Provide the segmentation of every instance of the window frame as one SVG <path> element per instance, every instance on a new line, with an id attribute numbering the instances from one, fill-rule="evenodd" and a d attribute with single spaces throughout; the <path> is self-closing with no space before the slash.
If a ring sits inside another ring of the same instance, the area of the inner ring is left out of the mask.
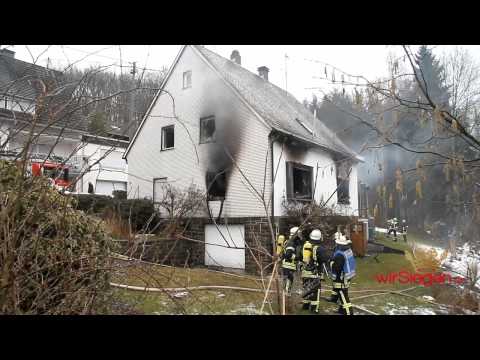
<path id="1" fill-rule="evenodd" d="M 339 164 L 336 164 L 336 168 L 335 170 L 336 174 L 337 196 L 337 203 L 341 205 L 351 205 L 351 195 L 350 188 L 351 178 L 351 174 L 347 173 L 348 176 L 345 179 L 339 176 L 340 172 Z M 339 196 L 344 194 L 344 190 L 346 190 L 346 196 L 342 196 L 342 198 Z M 343 184 L 341 183 L 344 182 Z"/>
<path id="2" fill-rule="evenodd" d="M 227 187 L 228 186 L 225 186 L 225 192 L 223 196 L 217 196 L 210 194 L 209 190 L 209 184 L 208 179 L 211 178 L 215 178 L 216 175 L 215 172 L 209 171 L 207 171 L 205 175 L 206 175 L 206 183 L 207 201 L 223 201 L 226 199 Z M 226 185 L 227 179 L 227 175 L 225 171 L 219 176 L 222 176 L 225 184 Z"/>
<path id="3" fill-rule="evenodd" d="M 208 116 L 200 118 L 199 123 L 199 144 L 203 144 L 214 143 L 216 142 L 216 129 L 217 131 L 216 124 L 216 119 L 214 115 L 209 115 L 211 116 Z M 213 136 L 213 140 L 206 141 L 202 141 L 202 121 L 206 121 L 207 120 L 213 120 L 215 128 Z"/>
<path id="4" fill-rule="evenodd" d="M 192 87 L 192 71 L 190 70 L 183 72 L 182 81 L 182 89 L 187 89 Z M 190 80 L 189 84 L 186 84 L 186 76 L 188 76 L 189 74 L 189 80 Z"/>
<path id="5" fill-rule="evenodd" d="M 314 167 L 291 161 L 286 161 L 286 192 L 287 200 L 290 201 L 313 202 L 314 198 L 314 190 L 313 175 L 314 173 L 313 168 Z M 299 198 L 295 197 L 294 190 L 294 178 L 293 173 L 294 169 L 305 170 L 309 171 L 311 178 L 311 190 L 309 198 Z"/>
<path id="6" fill-rule="evenodd" d="M 173 124 L 171 125 L 165 126 L 161 128 L 161 151 L 165 151 L 174 149 L 175 147 L 175 125 Z M 173 129 L 173 146 L 171 147 L 165 148 L 164 145 L 164 131 L 171 128 Z"/>
<path id="7" fill-rule="evenodd" d="M 156 183 L 168 183 L 168 178 L 166 177 L 157 177 L 152 179 L 153 186 L 152 187 L 152 203 L 157 206 L 158 202 L 156 202 L 156 196 L 155 187 Z"/>

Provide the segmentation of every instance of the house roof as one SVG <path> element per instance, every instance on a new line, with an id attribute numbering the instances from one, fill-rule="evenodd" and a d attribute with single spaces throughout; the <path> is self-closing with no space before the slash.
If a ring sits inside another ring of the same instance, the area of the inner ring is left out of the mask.
<path id="1" fill-rule="evenodd" d="M 203 58 L 238 94 L 272 129 L 292 136 L 304 141 L 321 147 L 327 150 L 360 160 L 357 154 L 340 140 L 337 136 L 320 121 L 316 121 L 315 136 L 304 127 L 311 127 L 313 115 L 291 94 L 234 62 L 219 55 L 199 45 L 191 45 Z M 172 71 L 186 46 L 183 46 L 171 67 L 161 87 L 131 141 L 124 155 L 127 155 L 159 95 L 162 91 Z"/>
<path id="2" fill-rule="evenodd" d="M 4 50 L 0 50 L 0 97 L 6 96 L 23 100 L 31 103 L 31 111 L 36 110 L 39 117 L 38 123 L 46 125 L 51 121 L 51 113 L 55 113 L 55 125 L 62 128 L 66 128 L 83 132 L 87 131 L 88 125 L 87 119 L 76 108 L 79 102 L 72 98 L 76 85 L 72 83 L 62 83 L 62 79 L 63 75 L 60 71 L 48 69 L 44 67 L 19 60 L 10 55 Z M 4 109 L 0 109 L 0 117 L 9 120 L 24 122 L 31 122 L 33 118 L 31 114 L 26 111 L 13 111 Z M 41 85 L 39 79 L 47 86 L 49 94 L 44 98 L 45 111 L 37 111 L 35 102 L 37 98 L 41 93 Z"/>
<path id="3" fill-rule="evenodd" d="M 291 94 L 234 62 L 223 57 L 201 46 L 193 45 L 221 75 L 224 79 L 230 83 L 259 115 L 274 129 L 330 150 L 349 156 L 357 157 L 357 154 L 346 145 L 326 126 L 320 121 L 315 121 L 315 137 L 305 126 L 311 129 L 312 125 L 313 114 Z"/>
<path id="4" fill-rule="evenodd" d="M 8 55 L 4 52 L 0 51 L 0 95 L 8 95 L 30 100 L 34 100 L 39 93 L 39 89 L 34 80 L 53 80 L 57 81 L 61 79 L 62 73 L 58 71 L 49 69 L 38 65 L 19 60 L 10 55 Z"/>

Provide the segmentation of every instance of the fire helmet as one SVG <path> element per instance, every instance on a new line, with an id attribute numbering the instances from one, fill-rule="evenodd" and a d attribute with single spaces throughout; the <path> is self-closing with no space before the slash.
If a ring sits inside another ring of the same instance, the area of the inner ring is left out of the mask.
<path id="1" fill-rule="evenodd" d="M 314 241 L 321 241 L 322 239 L 322 234 L 320 230 L 319 229 L 315 229 L 311 231 L 310 235 L 310 239 Z"/>
<path id="2" fill-rule="evenodd" d="M 297 235 L 297 233 L 299 229 L 298 227 L 292 227 L 290 230 L 290 236 L 294 236 L 296 233 Z"/>
<path id="3" fill-rule="evenodd" d="M 347 245 L 351 243 L 351 241 L 347 239 L 345 235 L 339 235 L 335 240 L 336 244 L 341 245 Z"/>

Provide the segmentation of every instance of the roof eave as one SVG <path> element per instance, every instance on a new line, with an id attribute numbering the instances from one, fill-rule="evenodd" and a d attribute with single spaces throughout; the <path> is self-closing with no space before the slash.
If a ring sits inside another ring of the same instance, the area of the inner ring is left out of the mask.
<path id="1" fill-rule="evenodd" d="M 339 155 L 343 157 L 348 157 L 356 161 L 364 161 L 356 154 L 338 151 L 329 147 L 325 146 L 323 146 L 314 141 L 310 139 L 305 138 L 299 135 L 292 133 L 281 128 L 275 127 L 274 127 L 272 131 L 272 132 L 276 132 L 284 134 L 296 139 L 309 145 L 312 145 L 321 149 L 327 152 L 331 153 L 335 155 Z"/>

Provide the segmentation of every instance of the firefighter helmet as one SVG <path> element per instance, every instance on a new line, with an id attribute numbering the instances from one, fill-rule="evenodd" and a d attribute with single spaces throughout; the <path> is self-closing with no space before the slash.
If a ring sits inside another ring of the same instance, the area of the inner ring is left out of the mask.
<path id="1" fill-rule="evenodd" d="M 298 227 L 292 227 L 290 230 L 290 236 L 292 236 L 296 235 L 299 229 Z"/>
<path id="2" fill-rule="evenodd" d="M 315 229 L 311 231 L 310 235 L 310 239 L 313 241 L 321 241 L 322 239 L 322 234 L 320 230 L 319 229 Z"/>
<path id="3" fill-rule="evenodd" d="M 340 235 L 335 239 L 336 244 L 341 245 L 347 245 L 351 243 L 351 241 L 347 239 L 345 235 Z"/>

